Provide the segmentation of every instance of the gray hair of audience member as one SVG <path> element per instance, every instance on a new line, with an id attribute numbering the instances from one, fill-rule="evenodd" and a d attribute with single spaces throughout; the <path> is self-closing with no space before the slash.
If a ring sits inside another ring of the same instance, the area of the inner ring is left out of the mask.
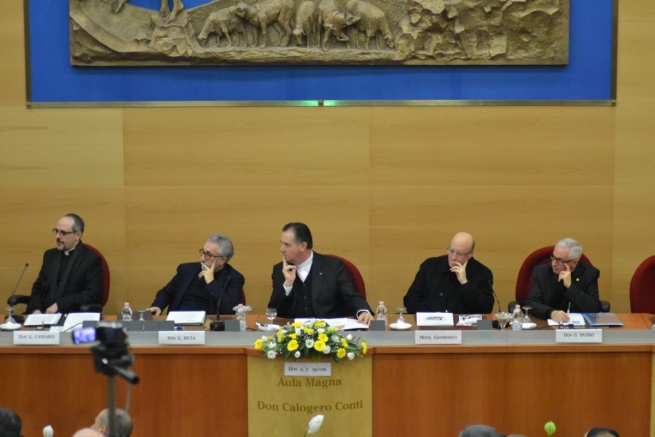
<path id="1" fill-rule="evenodd" d="M 77 232 L 79 231 L 83 233 L 85 228 L 85 226 L 84 222 L 82 218 L 76 214 L 72 213 L 68 213 L 63 217 L 68 217 L 70 218 L 74 221 L 72 229 L 73 232 Z"/>
<path id="2" fill-rule="evenodd" d="M 596 427 L 591 429 L 584 435 L 587 437 L 619 437 L 619 433 L 612 429 Z"/>
<path id="3" fill-rule="evenodd" d="M 79 430 L 72 436 L 75 437 L 105 437 L 101 433 L 90 428 L 84 428 Z"/>
<path id="4" fill-rule="evenodd" d="M 470 425 L 463 429 L 460 433 L 459 437 L 505 437 L 505 436 L 492 427 L 484 425 Z"/>
<path id="5" fill-rule="evenodd" d="M 21 433 L 22 426 L 22 422 L 19 416 L 12 410 L 8 408 L 0 408 L 0 437 L 20 437 Z"/>
<path id="6" fill-rule="evenodd" d="M 557 242 L 556 246 L 565 249 L 569 249 L 569 254 L 568 256 L 569 260 L 575 260 L 580 259 L 582 254 L 583 250 L 582 246 L 575 240 L 570 238 L 566 238 Z"/>
<path id="7" fill-rule="evenodd" d="M 117 408 L 115 411 L 115 427 L 113 437 L 130 437 L 133 430 L 133 422 L 131 417 L 125 410 Z M 108 431 L 109 423 L 109 410 L 105 409 L 100 413 L 94 426 L 103 427 Z"/>
<path id="8" fill-rule="evenodd" d="M 211 242 L 219 246 L 219 251 L 218 255 L 226 257 L 228 261 L 233 257 L 234 253 L 234 248 L 230 238 L 222 234 L 215 234 L 208 237 L 207 241 Z"/>

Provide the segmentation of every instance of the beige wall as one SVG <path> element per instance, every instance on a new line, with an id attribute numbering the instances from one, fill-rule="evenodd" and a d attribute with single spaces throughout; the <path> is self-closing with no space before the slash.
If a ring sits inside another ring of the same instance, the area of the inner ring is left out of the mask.
<path id="1" fill-rule="evenodd" d="M 364 275 L 371 304 L 383 298 L 391 308 L 399 305 L 422 259 L 443 253 L 453 232 L 460 230 L 472 232 L 478 241 L 476 257 L 492 269 L 501 302 L 512 300 L 518 268 L 528 252 L 567 236 L 577 238 L 601 273 L 601 297 L 611 301 L 614 311 L 629 312 L 628 282 L 639 263 L 654 252 L 655 231 L 652 225 L 655 191 L 652 102 L 655 90 L 651 44 L 655 37 L 655 3 L 650 0 L 622 0 L 620 5 L 618 100 L 617 107 L 279 108 L 64 109 L 26 110 L 22 0 L 7 0 L 0 15 L 0 45 L 4 57 L 0 69 L 0 219 L 3 241 L 0 251 L 0 291 L 9 294 L 25 261 L 32 264 L 18 292 L 28 293 L 37 274 L 43 251 L 54 245 L 50 230 L 62 214 L 75 211 L 88 222 L 84 240 L 103 250 L 110 264 L 113 284 L 108 310 L 115 312 L 125 299 L 137 307 L 149 305 L 156 291 L 172 277 L 178 263 L 197 260 L 197 249 L 212 232 L 228 233 L 237 249 L 232 264 L 245 275 L 248 301 L 261 314 L 269 298 L 271 266 L 278 260 L 280 226 L 289 221 L 305 221 L 310 225 L 318 252 L 340 254 L 356 263 Z"/>

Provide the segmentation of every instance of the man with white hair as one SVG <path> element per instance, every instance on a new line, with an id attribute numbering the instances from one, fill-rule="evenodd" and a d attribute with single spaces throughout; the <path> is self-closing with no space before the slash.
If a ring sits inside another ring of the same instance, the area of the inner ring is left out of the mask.
<path id="1" fill-rule="evenodd" d="M 552 263 L 535 267 L 533 273 L 533 281 L 528 296 L 527 303 L 531 308 L 530 314 L 542 319 L 552 319 L 561 323 L 569 322 L 568 312 L 578 313 L 583 312 L 595 313 L 600 311 L 600 305 L 598 285 L 599 270 L 581 261 L 582 247 L 578 242 L 570 238 L 565 238 L 557 243 L 550 257 Z"/>
<path id="2" fill-rule="evenodd" d="M 115 411 L 115 422 L 112 437 L 130 437 L 133 429 L 133 422 L 131 417 L 125 410 L 117 408 Z M 93 425 L 90 428 L 105 436 L 109 434 L 109 409 L 105 409 L 99 413 L 95 420 Z"/>

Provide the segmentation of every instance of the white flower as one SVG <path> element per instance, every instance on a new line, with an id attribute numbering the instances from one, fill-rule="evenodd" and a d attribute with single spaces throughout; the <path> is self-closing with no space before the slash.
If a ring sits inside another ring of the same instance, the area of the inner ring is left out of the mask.
<path id="1" fill-rule="evenodd" d="M 319 334 L 323 334 L 325 331 L 325 329 L 323 328 L 318 328 L 317 331 Z"/>
<path id="2" fill-rule="evenodd" d="M 329 354 L 331 351 L 331 349 L 329 345 L 326 345 L 322 352 L 325 354 Z"/>
<path id="3" fill-rule="evenodd" d="M 340 341 L 340 336 L 337 334 L 335 334 L 330 337 L 330 340 L 335 343 L 339 343 Z"/>
<path id="4" fill-rule="evenodd" d="M 355 356 L 354 352 L 349 352 L 347 353 L 347 357 L 349 360 L 353 360 L 355 357 Z"/>
<path id="5" fill-rule="evenodd" d="M 295 332 L 297 335 L 301 335 L 302 331 L 301 328 L 295 328 Z"/>
<path id="6" fill-rule="evenodd" d="M 346 338 L 348 341 L 352 341 L 353 337 L 351 334 L 348 334 Z"/>
<path id="7" fill-rule="evenodd" d="M 267 336 L 262 336 L 262 341 L 268 341 L 269 339 L 269 337 Z"/>
<path id="8" fill-rule="evenodd" d="M 305 345 L 307 348 L 311 348 L 314 347 L 314 340 L 310 338 L 311 339 L 306 339 L 305 344 Z"/>
<path id="9" fill-rule="evenodd" d="M 266 355 L 267 357 L 267 358 L 271 359 L 275 359 L 276 357 L 276 352 L 274 351 L 268 351 Z"/>
<path id="10" fill-rule="evenodd" d="M 271 341 L 268 345 L 268 347 L 272 349 L 276 347 L 276 343 L 273 341 Z"/>
<path id="11" fill-rule="evenodd" d="M 313 434 L 317 432 L 318 432 L 322 425 L 324 419 L 324 415 L 317 415 L 312 418 L 309 422 L 308 427 L 304 435 L 309 434 Z"/>
<path id="12" fill-rule="evenodd" d="M 300 358 L 301 356 L 301 355 L 300 351 L 296 351 L 294 354 L 295 358 Z"/>

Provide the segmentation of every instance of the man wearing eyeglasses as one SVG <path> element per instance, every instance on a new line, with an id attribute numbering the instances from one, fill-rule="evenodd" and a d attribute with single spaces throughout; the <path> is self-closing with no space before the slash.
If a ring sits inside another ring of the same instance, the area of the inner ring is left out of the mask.
<path id="1" fill-rule="evenodd" d="M 588 312 L 595 313 L 600 311 L 600 304 L 598 286 L 599 270 L 581 261 L 582 247 L 578 242 L 570 238 L 565 238 L 557 243 L 550 257 L 552 263 L 535 267 L 533 271 L 533 281 L 528 296 L 528 305 L 532 307 L 531 314 L 542 319 L 552 319 L 560 323 L 569 322 L 568 312 Z"/>
<path id="2" fill-rule="evenodd" d="M 453 236 L 445 255 L 428 259 L 422 263 L 414 280 L 404 298 L 404 304 L 407 309 L 408 313 L 425 312 L 449 312 L 460 314 L 482 313 L 486 314 L 492 312 L 494 303 L 493 276 L 491 270 L 473 258 L 475 247 L 475 240 L 471 235 L 465 232 L 459 232 Z"/>
<path id="3" fill-rule="evenodd" d="M 67 313 L 79 311 L 81 306 L 85 304 L 101 304 L 103 286 L 102 263 L 100 257 L 90 250 L 86 249 L 82 243 L 81 238 L 84 231 L 84 222 L 78 215 L 70 213 L 59 219 L 56 229 L 51 229 L 56 238 L 56 248 L 48 250 L 44 253 L 43 262 L 38 278 L 33 285 L 27 312 L 36 314 L 47 313 Z"/>
<path id="4" fill-rule="evenodd" d="M 227 262 L 234 256 L 233 244 L 227 236 L 220 234 L 214 234 L 208 238 L 201 250 L 199 248 L 200 262 L 188 263 L 179 265 L 176 274 L 169 283 L 158 292 L 149 310 L 155 315 L 160 315 L 168 307 L 168 311 L 204 311 L 209 314 L 234 314 L 233 308 L 239 304 L 245 280 L 243 276 Z"/>

